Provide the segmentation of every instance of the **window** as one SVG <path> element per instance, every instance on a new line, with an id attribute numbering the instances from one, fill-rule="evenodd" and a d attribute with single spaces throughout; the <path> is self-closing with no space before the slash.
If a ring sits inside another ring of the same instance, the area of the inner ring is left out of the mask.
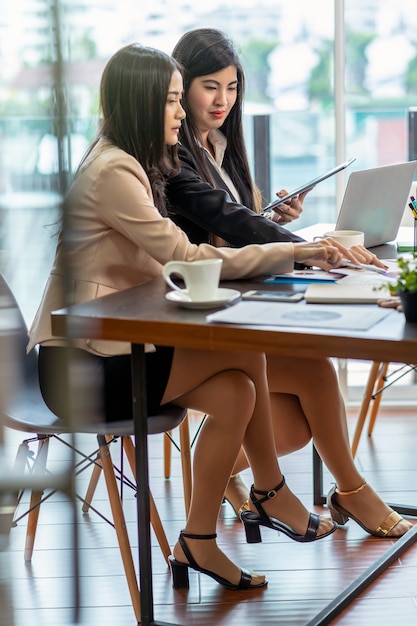
<path id="1" fill-rule="evenodd" d="M 208 25 L 222 29 L 239 45 L 247 77 L 245 121 L 251 155 L 253 139 L 252 115 L 260 113 L 270 115 L 270 136 L 271 188 L 265 192 L 272 198 L 279 187 L 291 188 L 331 168 L 336 162 L 336 112 L 334 86 L 335 8 L 344 4 L 333 0 L 296 0 L 215 0 L 207 5 L 178 0 L 159 0 L 139 10 L 135 1 L 83 0 L 73 3 L 68 0 L 26 0 L 22 3 L 7 3 L 0 17 L 0 244 L 0 267 L 17 293 L 29 322 L 35 313 L 54 254 L 56 228 L 64 189 L 96 128 L 99 79 L 106 60 L 118 47 L 134 40 L 170 52 L 183 31 Z M 417 17 L 414 0 L 351 0 L 345 3 L 346 61 L 345 82 L 344 99 L 345 157 L 356 156 L 354 168 L 361 169 L 408 159 L 408 110 L 417 104 Z M 301 228 L 315 222 L 335 221 L 337 204 L 334 178 L 316 187 L 306 201 L 303 217 L 289 228 Z M 58 42 L 65 71 L 57 84 Z M 66 105 L 65 119 L 60 119 L 58 104 Z"/>

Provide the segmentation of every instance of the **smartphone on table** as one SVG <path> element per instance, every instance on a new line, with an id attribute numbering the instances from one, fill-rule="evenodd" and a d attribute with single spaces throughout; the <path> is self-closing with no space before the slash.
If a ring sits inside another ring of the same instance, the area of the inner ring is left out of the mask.
<path id="1" fill-rule="evenodd" d="M 245 300 L 270 301 L 273 302 L 298 302 L 304 298 L 304 293 L 300 292 L 280 291 L 271 291 L 253 290 L 242 293 L 242 299 Z"/>

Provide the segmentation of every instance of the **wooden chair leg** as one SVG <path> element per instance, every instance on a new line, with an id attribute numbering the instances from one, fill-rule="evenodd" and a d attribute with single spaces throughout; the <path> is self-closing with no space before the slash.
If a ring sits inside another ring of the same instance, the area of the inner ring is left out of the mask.
<path id="1" fill-rule="evenodd" d="M 385 378 L 388 370 L 389 362 L 384 362 L 381 367 L 375 387 L 374 394 L 374 398 L 372 408 L 368 425 L 368 436 L 371 436 L 373 431 L 374 426 L 378 413 L 380 404 L 382 397 L 382 390 L 385 384 Z"/>
<path id="2" fill-rule="evenodd" d="M 192 478 L 191 455 L 190 434 L 188 417 L 187 415 L 179 427 L 180 441 L 181 459 L 183 479 L 184 500 L 186 516 L 188 516 L 191 501 L 192 487 Z"/>
<path id="3" fill-rule="evenodd" d="M 82 509 L 84 513 L 88 512 L 100 477 L 102 469 L 100 462 L 100 456 L 99 454 L 93 467 L 93 471 L 88 485 L 85 497 L 83 502 Z M 107 435 L 105 438 L 107 443 L 113 440 L 113 436 Z"/>
<path id="4" fill-rule="evenodd" d="M 364 394 L 355 430 L 351 446 L 353 458 L 356 454 L 360 438 L 369 408 L 378 374 L 381 364 L 379 361 L 374 361 L 372 364 Z"/>
<path id="5" fill-rule="evenodd" d="M 19 446 L 15 459 L 14 467 L 14 471 L 16 474 L 23 475 L 25 471 L 27 464 L 27 460 L 30 455 L 30 452 L 28 443 L 25 439 Z"/>
<path id="6" fill-rule="evenodd" d="M 168 559 L 171 554 L 171 549 L 168 542 L 165 531 L 156 506 L 153 496 L 151 492 L 149 492 L 150 504 L 150 521 L 165 560 L 167 564 L 169 563 Z"/>
<path id="7" fill-rule="evenodd" d="M 171 550 L 157 509 L 151 492 L 149 492 L 150 504 L 150 521 L 164 557 L 168 565 L 168 558 L 171 554 Z M 129 435 L 122 437 L 124 449 L 133 475 L 136 480 L 136 473 L 135 452 L 133 440 Z"/>
<path id="8" fill-rule="evenodd" d="M 192 484 L 191 450 L 189 426 L 188 416 L 187 415 L 179 427 L 179 437 L 180 439 L 179 448 L 181 459 L 183 482 L 184 502 L 186 515 L 188 515 L 191 500 Z M 171 453 L 172 449 L 171 430 L 164 436 L 164 475 L 166 479 L 169 479 L 171 474 Z"/>
<path id="9" fill-rule="evenodd" d="M 27 468 L 28 460 L 29 456 L 31 456 L 28 441 L 24 440 L 19 446 L 16 455 L 13 470 L 15 474 L 23 477 Z M 14 519 L 16 515 L 16 510 L 23 496 L 24 489 L 20 489 L 19 491 L 15 493 L 15 509 L 13 513 L 13 519 L 12 523 L 15 524 Z"/>
<path id="10" fill-rule="evenodd" d="M 84 501 L 83 500 L 82 510 L 84 514 L 88 512 L 96 489 L 102 470 L 99 459 L 97 459 L 95 464 L 94 464 L 92 473 L 87 489 Z"/>
<path id="11" fill-rule="evenodd" d="M 40 503 L 44 492 L 32 490 L 31 494 L 26 536 L 24 555 L 24 561 L 31 561 L 33 553 L 34 546 L 40 510 Z M 34 465 L 34 475 L 39 476 L 45 475 L 49 445 L 49 437 L 39 439 L 38 445 L 38 451 Z"/>
<path id="12" fill-rule="evenodd" d="M 140 595 L 137 579 L 125 519 L 118 489 L 109 447 L 104 436 L 100 435 L 97 438 L 99 442 L 101 462 L 105 479 L 116 532 L 130 594 L 135 615 L 137 622 L 141 622 Z"/>
<path id="13" fill-rule="evenodd" d="M 165 479 L 169 479 L 171 474 L 171 448 L 172 444 L 170 438 L 165 433 L 164 438 L 164 475 Z M 168 434 L 171 435 L 171 431 L 168 431 Z"/>

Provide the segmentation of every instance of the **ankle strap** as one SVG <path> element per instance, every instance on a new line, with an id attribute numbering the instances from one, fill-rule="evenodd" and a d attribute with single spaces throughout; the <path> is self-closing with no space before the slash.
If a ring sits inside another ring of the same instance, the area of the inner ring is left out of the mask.
<path id="1" fill-rule="evenodd" d="M 257 490 L 252 484 L 250 495 L 251 500 L 257 511 L 262 521 L 265 526 L 271 527 L 271 520 L 264 510 L 262 504 L 268 500 L 274 497 L 285 484 L 285 478 L 283 475 L 281 482 L 277 486 L 270 490 L 265 491 Z M 258 498 L 255 494 L 262 496 Z"/>
<path id="2" fill-rule="evenodd" d="M 367 484 L 365 480 L 359 487 L 353 490 L 349 491 L 343 491 L 339 490 L 336 486 L 336 493 L 343 496 L 354 495 L 360 492 L 365 488 Z"/>
<path id="3" fill-rule="evenodd" d="M 274 497 L 285 484 L 285 477 L 283 476 L 281 481 L 277 486 L 270 490 L 264 491 L 259 490 L 255 489 L 254 485 L 252 485 L 251 490 L 251 497 L 252 501 L 257 500 L 252 497 L 252 494 L 256 494 L 264 496 L 264 497 L 261 501 L 263 502 Z"/>
<path id="4" fill-rule="evenodd" d="M 205 535 L 193 534 L 187 532 L 183 530 L 181 530 L 180 535 L 187 538 L 199 540 L 205 540 L 214 539 L 217 537 L 217 533 L 209 534 Z"/>

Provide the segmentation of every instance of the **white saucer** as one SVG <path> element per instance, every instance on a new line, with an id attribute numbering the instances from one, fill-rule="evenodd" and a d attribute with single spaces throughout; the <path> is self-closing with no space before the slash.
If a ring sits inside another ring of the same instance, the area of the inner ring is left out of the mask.
<path id="1" fill-rule="evenodd" d="M 217 291 L 217 295 L 213 299 L 205 301 L 194 301 L 190 300 L 186 290 L 176 290 L 168 292 L 165 297 L 169 300 L 176 303 L 185 308 L 198 309 L 204 309 L 215 308 L 232 302 L 241 296 L 241 292 L 237 290 L 220 288 Z"/>

